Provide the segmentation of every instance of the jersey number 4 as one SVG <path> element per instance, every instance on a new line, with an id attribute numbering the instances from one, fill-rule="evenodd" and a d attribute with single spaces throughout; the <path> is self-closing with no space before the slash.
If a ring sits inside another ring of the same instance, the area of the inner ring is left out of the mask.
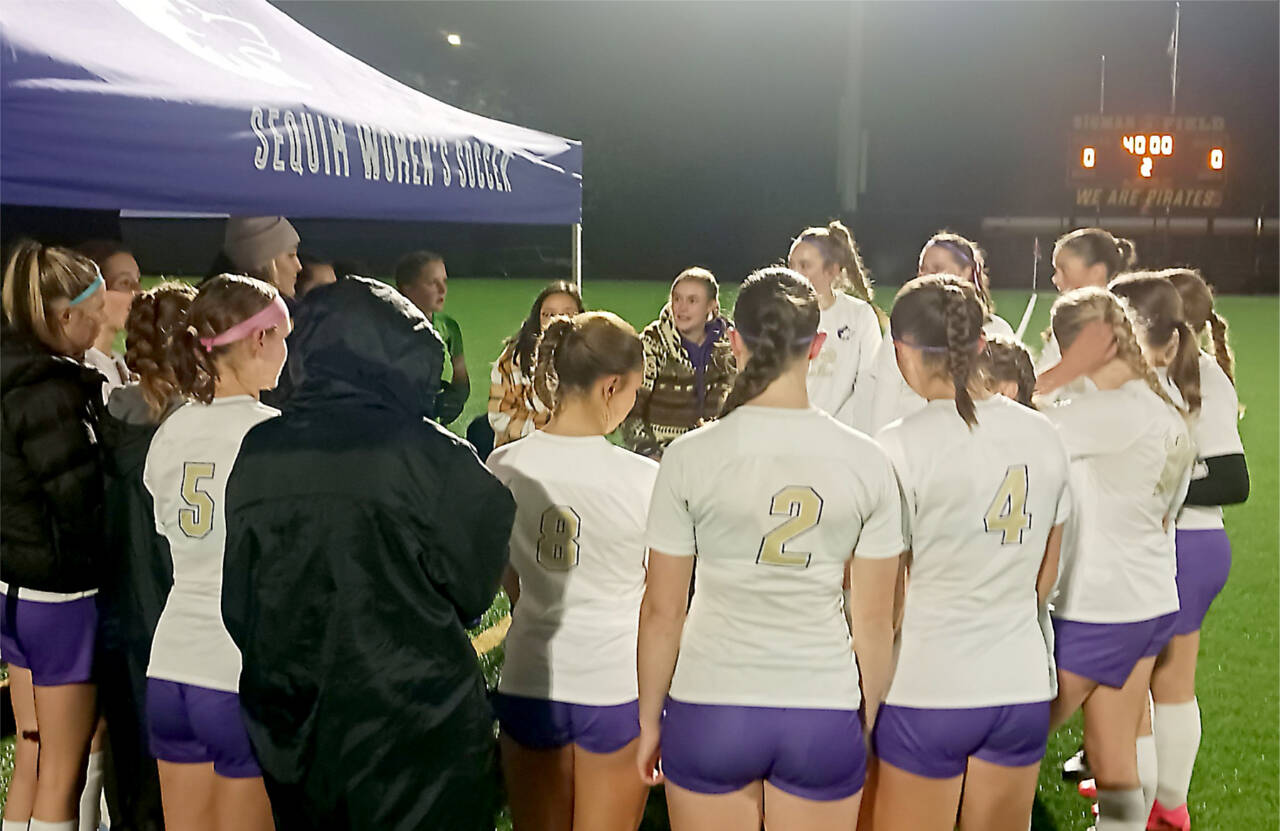
<path id="1" fill-rule="evenodd" d="M 1026 502 L 1028 490 L 1028 469 L 1026 465 L 1014 465 L 1008 467 L 1006 475 L 987 511 L 984 520 L 986 533 L 1001 533 L 1003 545 L 1016 545 L 1022 542 L 1024 532 L 1031 527 L 1032 516 L 1026 512 Z"/>
<path id="2" fill-rule="evenodd" d="M 552 505 L 543 512 L 540 522 L 540 535 L 537 543 L 536 558 L 539 565 L 545 569 L 555 571 L 566 571 L 578 565 L 580 554 L 580 545 L 578 540 L 581 530 L 581 518 L 571 507 Z"/>
<path id="3" fill-rule="evenodd" d="M 201 462 L 185 462 L 183 469 L 181 495 L 188 507 L 180 509 L 178 513 L 179 527 L 186 536 L 194 538 L 203 538 L 212 530 L 213 522 L 214 502 L 207 492 L 200 489 L 200 480 L 214 477 L 215 467 L 213 463 Z"/>
<path id="4" fill-rule="evenodd" d="M 789 486 L 778 492 L 771 500 L 770 514 L 791 517 L 766 534 L 762 540 L 756 563 L 780 566 L 808 567 L 812 553 L 787 550 L 786 545 L 796 537 L 816 526 L 820 519 L 824 500 L 811 486 Z"/>

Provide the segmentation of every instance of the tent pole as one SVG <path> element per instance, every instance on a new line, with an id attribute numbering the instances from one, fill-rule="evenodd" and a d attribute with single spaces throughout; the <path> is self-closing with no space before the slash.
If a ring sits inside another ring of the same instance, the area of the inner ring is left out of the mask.
<path id="1" fill-rule="evenodd" d="M 582 268 L 581 245 L 582 227 L 581 223 L 574 223 L 571 227 L 571 275 L 580 293 L 582 285 Z"/>

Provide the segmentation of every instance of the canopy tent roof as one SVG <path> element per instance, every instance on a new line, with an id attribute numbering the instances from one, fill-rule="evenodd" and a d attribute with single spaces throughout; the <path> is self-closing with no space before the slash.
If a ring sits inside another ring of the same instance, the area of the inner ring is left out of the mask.
<path id="1" fill-rule="evenodd" d="M 569 225 L 581 220 L 581 143 L 464 112 L 397 82 L 324 41 L 263 0 L 0 0 L 0 199 L 10 204 L 142 211 Z"/>

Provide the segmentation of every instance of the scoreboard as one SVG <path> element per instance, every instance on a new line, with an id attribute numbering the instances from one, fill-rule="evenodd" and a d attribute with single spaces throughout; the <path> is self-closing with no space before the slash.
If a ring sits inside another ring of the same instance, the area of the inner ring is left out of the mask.
<path id="1" fill-rule="evenodd" d="M 1232 162 L 1225 122 L 1221 116 L 1129 115 L 1088 114 L 1073 117 L 1068 145 L 1067 177 L 1076 209 L 1137 211 L 1144 214 L 1185 213 L 1209 213 L 1222 207 L 1226 174 Z"/>

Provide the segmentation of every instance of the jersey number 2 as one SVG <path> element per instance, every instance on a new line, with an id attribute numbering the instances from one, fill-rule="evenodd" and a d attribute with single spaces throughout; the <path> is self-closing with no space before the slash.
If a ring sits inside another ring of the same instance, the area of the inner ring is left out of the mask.
<path id="1" fill-rule="evenodd" d="M 781 566 L 808 567 L 812 553 L 789 551 L 785 548 L 789 541 L 816 526 L 821 516 L 823 501 L 821 497 L 811 486 L 789 486 L 778 492 L 771 500 L 770 515 L 782 515 L 791 517 L 766 535 L 762 540 L 756 563 Z"/>
<path id="2" fill-rule="evenodd" d="M 178 513 L 179 527 L 187 537 L 202 538 L 212 530 L 213 521 L 214 503 L 211 497 L 199 487 L 200 480 L 214 477 L 215 464 L 204 462 L 186 462 L 184 466 L 181 493 L 183 499 L 189 507 L 180 509 Z"/>
<path id="3" fill-rule="evenodd" d="M 544 569 L 555 571 L 566 571 L 575 567 L 579 563 L 580 547 L 578 540 L 581 530 L 581 519 L 571 507 L 552 505 L 543 512 L 540 522 L 540 535 L 537 543 L 536 560 Z"/>
<path id="4" fill-rule="evenodd" d="M 1001 533 L 1003 545 L 1016 545 L 1022 542 L 1023 534 L 1031 525 L 1032 516 L 1026 512 L 1026 502 L 1028 490 L 1028 469 L 1026 465 L 1015 465 L 1008 467 L 1006 475 L 987 511 L 984 520 L 987 533 Z"/>

